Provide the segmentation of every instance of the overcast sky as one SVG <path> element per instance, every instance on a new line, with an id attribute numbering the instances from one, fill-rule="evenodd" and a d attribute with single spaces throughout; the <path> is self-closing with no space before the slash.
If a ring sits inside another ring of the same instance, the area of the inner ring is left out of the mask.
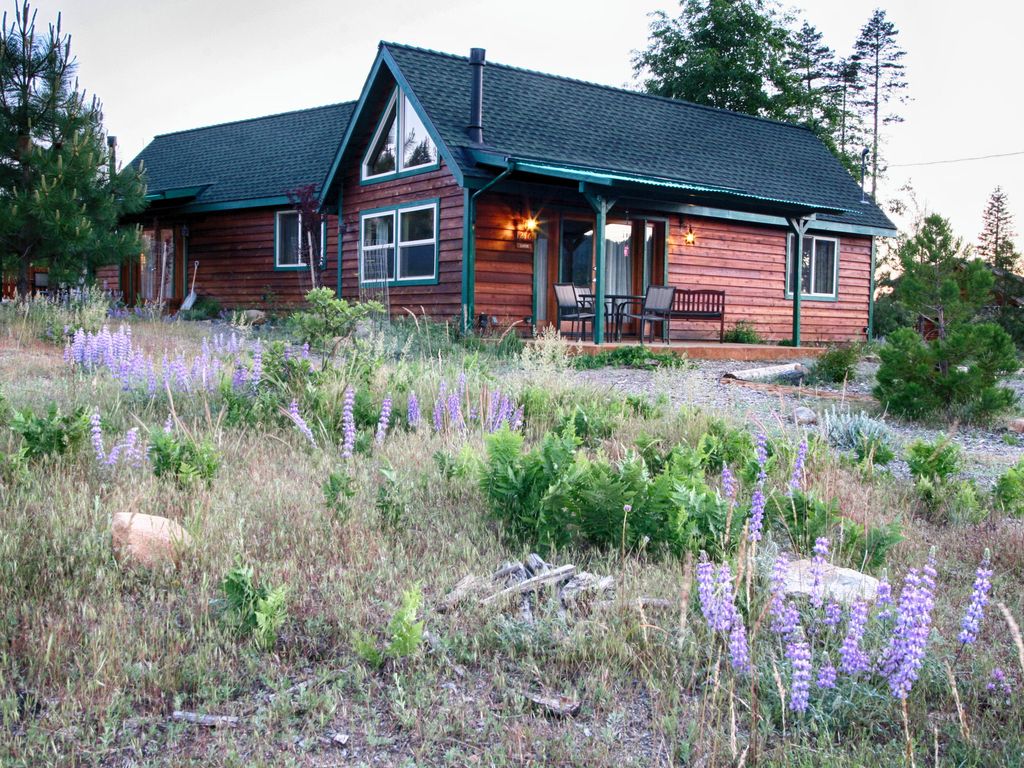
<path id="1" fill-rule="evenodd" d="M 62 11 L 64 29 L 72 34 L 81 85 L 103 100 L 108 131 L 118 136 L 123 159 L 134 156 L 155 134 L 357 98 L 381 39 L 465 54 L 470 47 L 486 47 L 489 60 L 615 85 L 632 84 L 631 51 L 645 45 L 650 11 L 661 7 L 675 14 L 677 5 L 646 0 L 502 0 L 363 0 L 37 0 L 40 21 L 49 21 Z M 900 31 L 913 101 L 902 109 L 907 121 L 888 129 L 884 157 L 891 166 L 880 195 L 884 200 L 909 180 L 928 209 L 950 217 L 961 235 L 974 242 L 980 229 L 982 207 L 995 185 L 1003 185 L 1015 215 L 1019 246 L 1024 244 L 1024 156 L 912 167 L 898 165 L 1024 151 L 1024 108 L 1017 81 L 1024 67 L 1020 30 L 1024 23 L 1024 4 L 1002 0 L 887 0 L 803 0 L 801 14 L 825 33 L 827 43 L 844 55 L 874 8 L 881 4 Z"/>

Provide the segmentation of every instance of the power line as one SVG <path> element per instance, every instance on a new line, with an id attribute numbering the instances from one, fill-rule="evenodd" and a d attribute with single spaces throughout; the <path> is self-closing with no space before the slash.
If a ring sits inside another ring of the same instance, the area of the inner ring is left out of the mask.
<path id="1" fill-rule="evenodd" d="M 888 165 L 889 168 L 925 166 L 956 163 L 1000 158 L 1024 155 L 1024 150 L 1012 152 L 960 158 L 939 160 L 913 163 L 895 164 Z"/>

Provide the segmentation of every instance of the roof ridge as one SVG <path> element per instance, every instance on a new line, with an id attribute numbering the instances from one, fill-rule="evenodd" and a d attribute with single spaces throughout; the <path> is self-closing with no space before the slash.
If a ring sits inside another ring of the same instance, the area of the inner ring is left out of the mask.
<path id="1" fill-rule="evenodd" d="M 287 111 L 271 114 L 233 120 L 158 134 L 154 134 L 154 139 L 233 125 L 252 122 L 301 113 L 340 107 L 357 103 L 353 100 Z"/>
<path id="2" fill-rule="evenodd" d="M 654 94 L 619 86 L 614 86 L 569 76 L 550 73 L 528 68 L 486 60 L 486 66 L 496 67 L 578 84 L 663 102 L 691 107 L 716 113 L 729 114 L 748 119 L 805 131 L 813 134 L 810 128 L 802 124 L 750 114 L 728 109 L 706 105 L 682 99 Z M 380 41 L 381 46 L 400 48 L 468 62 L 469 57 L 419 46 L 385 41 Z"/>

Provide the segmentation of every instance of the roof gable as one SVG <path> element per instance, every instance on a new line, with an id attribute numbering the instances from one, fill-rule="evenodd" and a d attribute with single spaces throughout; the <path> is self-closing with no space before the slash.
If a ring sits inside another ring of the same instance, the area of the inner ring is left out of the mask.
<path id="1" fill-rule="evenodd" d="M 287 192 L 301 186 L 320 182 L 345 131 L 355 103 L 342 103 L 160 135 L 155 137 L 131 163 L 144 163 L 148 195 L 172 199 L 178 189 L 199 190 L 185 205 L 195 208 L 201 206 L 242 207 L 284 197 Z"/>
<path id="2" fill-rule="evenodd" d="M 808 202 L 850 212 L 842 215 L 821 215 L 822 219 L 895 230 L 894 226 L 874 203 L 864 203 L 859 185 L 813 133 L 802 127 L 685 102 L 488 62 L 484 71 L 483 134 L 487 150 L 514 158 L 616 172 L 735 191 L 741 195 Z M 471 75 L 468 58 L 384 42 L 381 49 L 389 56 L 430 119 L 441 141 L 466 173 L 472 173 L 471 144 L 465 129 L 469 120 Z"/>

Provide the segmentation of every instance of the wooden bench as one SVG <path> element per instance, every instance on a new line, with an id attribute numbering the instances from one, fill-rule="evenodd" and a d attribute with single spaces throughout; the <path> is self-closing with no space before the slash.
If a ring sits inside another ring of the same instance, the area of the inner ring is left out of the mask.
<path id="1" fill-rule="evenodd" d="M 725 291 L 700 289 L 690 290 L 677 288 L 669 318 L 673 320 L 682 319 L 705 320 L 718 320 L 720 324 L 720 342 L 724 342 L 725 295 Z M 669 335 L 666 329 L 666 336 Z"/>

